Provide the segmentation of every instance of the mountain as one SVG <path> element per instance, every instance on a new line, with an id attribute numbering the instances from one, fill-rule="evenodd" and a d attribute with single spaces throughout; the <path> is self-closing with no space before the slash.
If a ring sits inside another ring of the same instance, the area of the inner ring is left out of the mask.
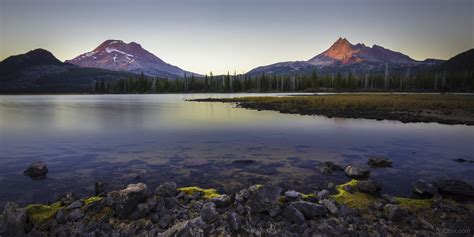
<path id="1" fill-rule="evenodd" d="M 199 74 L 188 72 L 176 66 L 167 63 L 148 51 L 142 48 L 140 44 L 134 42 L 126 43 L 120 40 L 106 40 L 92 51 L 80 55 L 66 62 L 82 67 L 98 68 L 119 71 L 124 71 L 138 74 L 143 72 L 146 75 L 151 76 L 175 78 L 176 76 L 182 77 L 193 74 L 199 76 Z"/>
<path id="2" fill-rule="evenodd" d="M 463 73 L 466 72 L 470 72 L 470 73 L 474 72 L 474 49 L 470 49 L 455 56 L 451 58 L 445 62 L 440 65 L 438 69 L 440 71 L 455 72 L 459 72 Z"/>
<path id="3" fill-rule="evenodd" d="M 46 50 L 42 49 L 36 49 L 23 54 L 11 56 L 0 62 L 0 93 L 89 93 L 93 91 L 95 81 L 110 81 L 129 77 L 133 74 L 92 68 L 82 68 L 68 63 L 64 63 L 57 59 L 53 54 Z"/>
<path id="4" fill-rule="evenodd" d="M 357 71 L 381 73 L 385 70 L 386 65 L 392 70 L 402 70 L 409 67 L 414 69 L 418 69 L 436 65 L 442 62 L 441 60 L 431 59 L 423 61 L 417 61 L 402 53 L 393 51 L 377 45 L 369 47 L 362 43 L 352 44 L 345 38 L 339 38 L 329 49 L 306 61 L 294 61 L 277 63 L 253 69 L 246 74 L 257 75 L 262 73 L 273 74 L 309 73 L 315 69 L 322 73 L 329 73 L 353 71 Z"/>

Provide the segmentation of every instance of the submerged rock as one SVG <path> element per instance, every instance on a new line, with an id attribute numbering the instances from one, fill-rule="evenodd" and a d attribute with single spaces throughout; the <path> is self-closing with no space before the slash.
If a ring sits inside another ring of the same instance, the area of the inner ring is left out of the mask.
<path id="1" fill-rule="evenodd" d="M 435 186 L 438 188 L 441 193 L 452 194 L 456 195 L 469 196 L 474 196 L 474 188 L 470 185 L 462 181 L 456 180 L 440 180 L 442 181 L 435 182 Z"/>
<path id="2" fill-rule="evenodd" d="M 360 166 L 348 165 L 345 169 L 345 174 L 349 177 L 357 179 L 366 178 L 369 176 L 370 176 L 370 171 L 368 168 Z"/>
<path id="3" fill-rule="evenodd" d="M 389 159 L 385 157 L 378 156 L 374 156 L 369 158 L 368 163 L 370 166 L 377 167 L 388 167 L 392 166 L 392 161 Z"/>
<path id="4" fill-rule="evenodd" d="M 141 182 L 136 184 L 129 184 L 126 189 L 115 191 L 110 192 L 107 194 L 106 201 L 107 205 L 111 207 L 118 213 L 120 217 L 124 218 L 131 214 L 134 210 L 138 204 L 145 201 L 147 197 L 147 186 Z"/>
<path id="5" fill-rule="evenodd" d="M 322 163 L 320 169 L 321 173 L 326 174 L 330 174 L 334 172 L 335 171 L 341 171 L 344 169 L 336 165 L 332 162 L 331 161 L 327 161 Z"/>
<path id="6" fill-rule="evenodd" d="M 421 179 L 419 180 L 413 184 L 413 189 L 416 193 L 424 195 L 424 194 L 431 195 L 438 193 L 438 189 L 431 183 L 430 183 L 425 180 Z"/>
<path id="7" fill-rule="evenodd" d="M 381 186 L 376 182 L 372 180 L 362 180 L 364 181 L 359 181 L 357 187 L 359 191 L 364 192 L 369 194 L 374 195 L 379 193 L 381 189 Z"/>
<path id="8" fill-rule="evenodd" d="M 42 161 L 38 161 L 31 164 L 30 165 L 24 172 L 24 175 L 31 177 L 33 179 L 42 179 L 46 178 L 46 173 L 47 175 L 48 170 L 46 166 Z"/>
<path id="9" fill-rule="evenodd" d="M 257 213 L 261 212 L 268 211 L 278 204 L 278 199 L 283 188 L 274 185 L 270 185 L 258 186 L 255 185 L 249 188 L 250 194 L 246 203 L 251 213 Z"/>

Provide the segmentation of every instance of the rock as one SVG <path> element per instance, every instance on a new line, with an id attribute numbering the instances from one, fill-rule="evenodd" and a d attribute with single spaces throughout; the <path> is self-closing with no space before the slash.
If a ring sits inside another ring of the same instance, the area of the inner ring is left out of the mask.
<path id="1" fill-rule="evenodd" d="M 166 197 L 174 197 L 177 193 L 177 187 L 176 183 L 172 182 L 166 182 L 166 183 L 159 186 L 155 189 L 155 193 L 157 196 Z"/>
<path id="2" fill-rule="evenodd" d="M 279 215 L 281 211 L 279 207 L 280 206 L 274 206 L 273 208 L 269 210 L 269 215 L 272 217 L 274 217 L 278 215 L 278 213 Z"/>
<path id="3" fill-rule="evenodd" d="M 210 201 L 214 203 L 217 207 L 225 207 L 231 204 L 231 199 L 229 195 L 224 194 L 211 198 L 211 200 Z"/>
<path id="4" fill-rule="evenodd" d="M 68 220 L 71 221 L 77 221 L 81 220 L 84 215 L 81 211 L 80 209 L 73 209 L 75 210 L 71 211 L 67 217 Z"/>
<path id="5" fill-rule="evenodd" d="M 305 222 L 305 218 L 303 214 L 296 208 L 290 205 L 289 205 L 285 207 L 282 212 L 281 215 L 290 221 L 294 223 L 300 224 L 304 222 Z"/>
<path id="6" fill-rule="evenodd" d="M 202 220 L 208 223 L 212 223 L 212 222 L 216 221 L 219 215 L 215 208 L 215 204 L 211 202 L 207 202 L 209 203 L 204 204 L 202 208 L 200 213 Z"/>
<path id="7" fill-rule="evenodd" d="M 302 195 L 298 192 L 293 190 L 289 190 L 285 192 L 285 199 L 288 201 L 295 201 Z"/>
<path id="8" fill-rule="evenodd" d="M 442 181 L 435 182 L 435 185 L 441 193 L 451 194 L 465 196 L 474 196 L 474 188 L 470 185 L 462 181 L 456 180 L 440 180 Z"/>
<path id="9" fill-rule="evenodd" d="M 368 163 L 370 166 L 377 167 L 388 167 L 392 166 L 392 161 L 389 159 L 385 157 L 378 156 L 374 156 L 369 158 Z"/>
<path id="10" fill-rule="evenodd" d="M 433 225 L 424 219 L 419 219 L 419 222 L 422 228 L 428 230 L 434 231 L 435 229 Z"/>
<path id="11" fill-rule="evenodd" d="M 326 208 L 323 206 L 322 205 L 304 201 L 295 201 L 297 202 L 292 202 L 291 205 L 300 211 L 305 217 L 310 218 L 322 216 L 326 214 Z"/>
<path id="12" fill-rule="evenodd" d="M 386 204 L 384 209 L 385 209 L 387 215 L 390 220 L 397 222 L 401 221 L 404 217 L 405 216 L 405 212 L 397 205 L 393 204 Z"/>
<path id="13" fill-rule="evenodd" d="M 69 210 L 81 208 L 83 205 L 82 201 L 78 200 L 75 201 L 68 206 L 67 209 Z"/>
<path id="14" fill-rule="evenodd" d="M 173 237 L 177 236 L 184 237 L 200 237 L 204 236 L 204 232 L 202 228 L 203 224 L 201 219 L 200 218 L 196 218 L 194 219 L 185 221 L 177 223 L 173 226 L 161 234 L 162 237 Z"/>
<path id="15" fill-rule="evenodd" d="M 326 174 L 330 174 L 334 172 L 335 171 L 340 171 L 344 170 L 340 167 L 336 165 L 332 162 L 330 161 L 326 161 L 321 164 L 320 169 L 321 173 Z"/>
<path id="16" fill-rule="evenodd" d="M 374 195 L 379 193 L 381 189 L 381 186 L 376 182 L 372 180 L 364 180 L 358 182 L 357 189 L 362 192 L 368 193 L 369 194 Z"/>
<path id="17" fill-rule="evenodd" d="M 251 213 L 257 213 L 261 212 L 268 211 L 276 205 L 278 204 L 278 199 L 282 190 L 280 187 L 272 185 L 258 186 L 253 186 L 249 188 L 251 193 L 247 201 L 246 205 L 248 206 Z"/>
<path id="18" fill-rule="evenodd" d="M 27 213 L 25 209 L 19 208 L 17 204 L 16 203 L 8 202 L 5 206 L 3 213 L 4 219 L 5 231 L 6 233 L 11 235 L 12 236 L 25 236 L 26 223 L 28 219 Z"/>
<path id="19" fill-rule="evenodd" d="M 228 218 L 227 220 L 230 226 L 233 231 L 236 231 L 240 229 L 240 216 L 236 213 L 235 212 L 231 212 L 228 216 Z"/>
<path id="20" fill-rule="evenodd" d="M 338 213 L 338 209 L 334 201 L 333 200 L 325 199 L 321 201 L 321 205 L 322 203 L 332 214 L 336 214 Z"/>
<path id="21" fill-rule="evenodd" d="M 61 205 L 66 206 L 68 206 L 75 201 L 78 200 L 77 196 L 74 194 L 70 192 L 67 192 L 61 195 L 56 199 L 60 202 L 61 202 Z"/>
<path id="22" fill-rule="evenodd" d="M 349 177 L 357 179 L 366 178 L 370 175 L 370 171 L 369 169 L 365 167 L 349 165 L 350 166 L 347 166 L 345 170 L 345 174 Z"/>
<path id="23" fill-rule="evenodd" d="M 250 192 L 247 189 L 243 189 L 241 190 L 236 194 L 235 195 L 235 200 L 239 202 L 243 202 L 247 200 L 250 196 Z"/>
<path id="24" fill-rule="evenodd" d="M 96 182 L 95 181 L 94 187 L 94 191 L 96 196 L 105 196 L 107 188 L 108 188 L 108 183 Z"/>
<path id="25" fill-rule="evenodd" d="M 421 179 L 419 180 L 413 184 L 413 189 L 415 193 L 422 194 L 433 195 L 437 193 L 438 193 L 438 189 L 432 184 L 426 181 L 426 180 Z"/>
<path id="26" fill-rule="evenodd" d="M 171 218 L 173 217 L 169 215 L 165 215 L 158 221 L 160 222 L 158 222 L 161 228 L 167 228 L 171 222 L 173 218 Z"/>
<path id="27" fill-rule="evenodd" d="M 137 220 L 143 218 L 147 215 L 149 210 L 148 208 L 148 204 L 144 203 L 139 203 L 141 204 L 138 204 L 136 209 L 130 214 L 129 219 L 133 220 Z"/>
<path id="28" fill-rule="evenodd" d="M 24 175 L 26 175 L 32 178 L 33 179 L 41 179 L 46 178 L 46 173 L 47 175 L 48 170 L 46 166 L 42 161 L 38 161 L 31 164 L 30 165 L 24 172 Z"/>
<path id="29" fill-rule="evenodd" d="M 124 218 L 131 214 L 139 203 L 146 201 L 147 187 L 144 183 L 139 183 L 137 184 L 129 184 L 126 189 L 121 190 L 117 191 L 113 191 L 108 193 L 106 199 L 106 204 L 112 208 L 118 213 L 120 217 Z"/>
<path id="30" fill-rule="evenodd" d="M 65 208 L 61 208 L 61 210 L 60 208 L 56 214 L 56 221 L 61 224 L 61 223 L 65 223 L 67 219 L 66 216 L 64 209 Z"/>
<path id="31" fill-rule="evenodd" d="M 317 200 L 321 201 L 322 200 L 329 198 L 330 193 L 329 191 L 324 189 L 324 190 L 319 191 L 316 196 Z"/>

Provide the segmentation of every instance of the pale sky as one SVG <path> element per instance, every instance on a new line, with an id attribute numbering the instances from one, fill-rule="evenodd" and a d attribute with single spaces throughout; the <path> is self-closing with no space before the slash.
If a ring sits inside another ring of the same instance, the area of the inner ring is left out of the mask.
<path id="1" fill-rule="evenodd" d="M 50 51 L 61 60 L 66 60 L 93 49 L 106 39 L 119 39 L 128 42 L 134 41 L 167 62 L 193 72 L 205 74 L 211 71 L 215 74 L 232 72 L 243 73 L 255 67 L 288 60 L 307 60 L 325 50 L 340 37 L 345 37 L 352 43 L 377 44 L 406 54 L 416 59 L 434 58 L 447 59 L 461 52 L 474 47 L 474 0 L 244 0 L 115 0 L 0 0 L 0 61 L 11 55 L 23 53 L 36 48 L 43 48 Z"/>

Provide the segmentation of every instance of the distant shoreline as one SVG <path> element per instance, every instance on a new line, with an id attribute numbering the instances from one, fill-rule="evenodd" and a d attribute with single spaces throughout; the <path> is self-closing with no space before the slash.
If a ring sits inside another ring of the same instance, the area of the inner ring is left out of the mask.
<path id="1" fill-rule="evenodd" d="M 277 111 L 281 113 L 308 115 L 319 115 L 328 117 L 385 120 L 393 120 L 405 123 L 425 122 L 426 123 L 434 122 L 442 124 L 457 125 L 474 125 L 474 97 L 469 94 L 465 95 L 453 94 L 382 94 L 361 94 L 315 95 L 280 97 L 263 97 L 221 98 L 194 99 L 189 101 L 204 102 L 215 102 L 234 103 L 239 107 L 248 109 Z"/>

